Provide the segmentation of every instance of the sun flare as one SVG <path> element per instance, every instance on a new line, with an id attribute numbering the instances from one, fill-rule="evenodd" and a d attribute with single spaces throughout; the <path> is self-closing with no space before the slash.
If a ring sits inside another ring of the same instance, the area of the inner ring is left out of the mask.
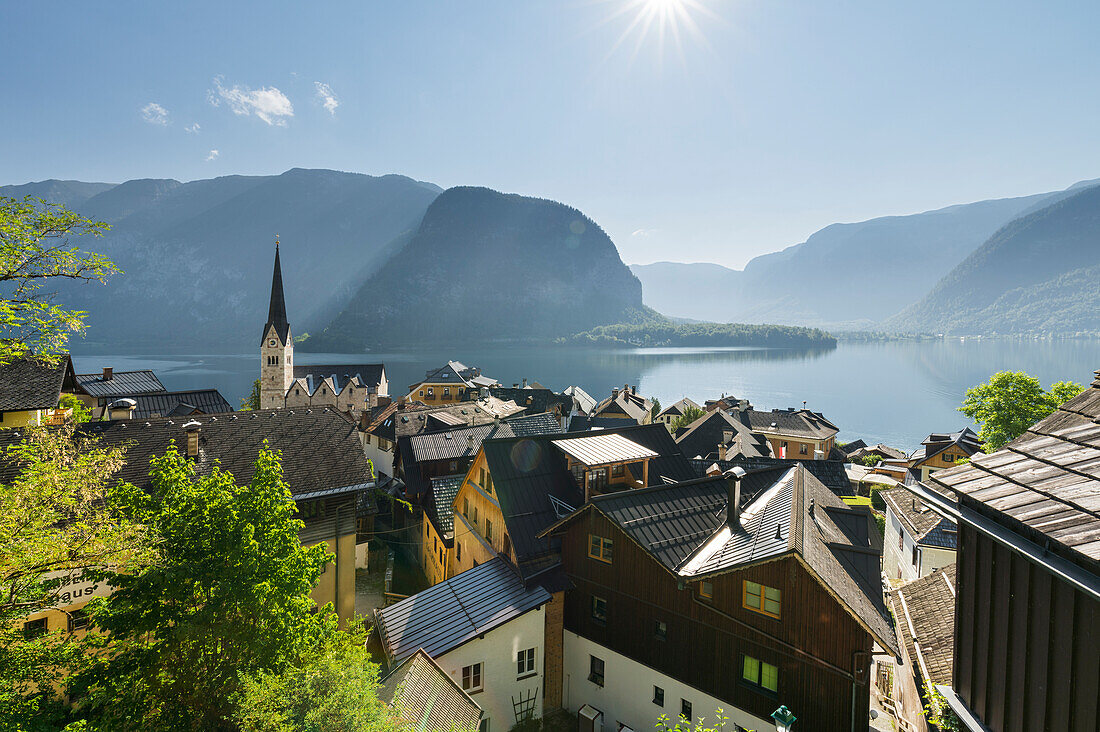
<path id="1" fill-rule="evenodd" d="M 705 0 L 616 0 L 617 9 L 607 18 L 607 22 L 625 19 L 626 26 L 610 50 L 609 56 L 624 47 L 629 47 L 632 61 L 646 44 L 655 41 L 658 55 L 662 60 L 669 47 L 675 52 L 681 63 L 685 63 L 684 50 L 688 42 L 704 47 L 709 47 L 699 24 L 700 19 L 718 20 L 718 16 L 705 4 Z"/>

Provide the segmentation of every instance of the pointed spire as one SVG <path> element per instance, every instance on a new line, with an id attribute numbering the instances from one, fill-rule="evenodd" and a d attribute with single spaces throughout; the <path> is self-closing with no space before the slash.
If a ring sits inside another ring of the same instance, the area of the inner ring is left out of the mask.
<path id="1" fill-rule="evenodd" d="M 265 337 L 270 327 L 274 326 L 282 343 L 286 344 L 289 332 L 289 324 L 287 319 L 282 279 L 278 237 L 276 240 L 276 248 L 268 319 L 264 329 L 263 337 Z"/>

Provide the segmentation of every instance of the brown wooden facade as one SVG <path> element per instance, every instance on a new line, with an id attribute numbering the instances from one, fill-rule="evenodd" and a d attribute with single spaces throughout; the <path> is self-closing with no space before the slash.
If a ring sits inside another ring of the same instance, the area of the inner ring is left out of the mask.
<path id="1" fill-rule="evenodd" d="M 592 509 L 563 528 L 562 562 L 575 588 L 566 593 L 564 628 L 766 720 L 781 703 L 798 715 L 800 727 L 807 730 L 849 732 L 855 720 L 858 729 L 866 729 L 869 700 L 868 678 L 872 646 L 871 636 L 810 573 L 798 556 L 788 555 L 708 579 L 713 587 L 712 598 L 702 598 L 698 581 L 685 585 L 609 520 Z M 747 580 L 781 590 L 782 598 L 779 620 L 743 607 L 743 582 Z M 742 682 L 742 662 L 745 655 L 778 667 L 778 690 L 774 694 Z M 610 564 L 587 556 L 591 535 L 613 540 L 613 558 Z M 606 622 L 592 618 L 592 596 L 606 600 Z M 662 640 L 655 631 L 659 620 L 668 628 Z"/>
<path id="2" fill-rule="evenodd" d="M 1055 576 L 1051 571 L 1027 559 L 964 522 L 959 525 L 959 549 L 957 565 L 958 591 L 955 626 L 954 688 L 959 697 L 995 732 L 1046 730 L 1093 732 L 1100 728 L 1100 601 Z"/>

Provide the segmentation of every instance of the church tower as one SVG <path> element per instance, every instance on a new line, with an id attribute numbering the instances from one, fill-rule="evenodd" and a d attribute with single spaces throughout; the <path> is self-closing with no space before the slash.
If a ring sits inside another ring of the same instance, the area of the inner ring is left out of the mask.
<path id="1" fill-rule="evenodd" d="M 293 380 L 293 342 L 287 317 L 282 280 L 278 240 L 276 240 L 276 249 L 268 318 L 264 328 L 263 339 L 261 343 L 260 409 L 277 408 L 285 406 L 285 396 Z"/>

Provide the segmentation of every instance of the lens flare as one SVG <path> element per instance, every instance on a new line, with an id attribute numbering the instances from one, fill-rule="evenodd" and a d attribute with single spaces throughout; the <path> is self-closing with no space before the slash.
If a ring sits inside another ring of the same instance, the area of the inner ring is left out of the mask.
<path id="1" fill-rule="evenodd" d="M 625 20 L 626 25 L 609 52 L 609 57 L 625 47 L 631 47 L 630 56 L 632 62 L 647 43 L 655 42 L 659 56 L 662 60 L 670 46 L 682 65 L 686 64 L 684 53 L 686 43 L 690 41 L 709 50 L 709 45 L 699 25 L 698 19 L 705 18 L 716 21 L 721 19 L 701 0 L 614 0 L 616 8 L 600 25 Z"/>

